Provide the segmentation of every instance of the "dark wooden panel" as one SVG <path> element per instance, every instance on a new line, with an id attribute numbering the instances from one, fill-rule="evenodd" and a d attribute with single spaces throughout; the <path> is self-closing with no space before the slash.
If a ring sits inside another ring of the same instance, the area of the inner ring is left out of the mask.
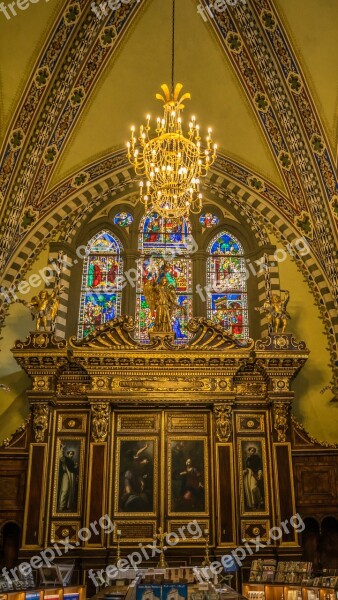
<path id="1" fill-rule="evenodd" d="M 93 445 L 92 448 L 91 457 L 92 461 L 91 470 L 92 475 L 90 485 L 91 485 L 89 501 L 89 515 L 88 513 L 89 520 L 89 524 L 99 520 L 103 516 L 103 511 L 105 483 L 105 459 L 106 447 L 103 443 L 102 445 Z M 87 544 L 94 544 L 96 545 L 101 543 L 101 537 L 102 533 L 101 531 L 97 534 L 93 533 Z"/>
<path id="2" fill-rule="evenodd" d="M 219 471 L 218 475 L 219 481 L 219 511 L 221 543 L 232 543 L 234 540 L 233 524 L 234 520 L 232 496 L 232 486 L 230 483 L 232 479 L 231 446 L 220 446 L 217 447 L 218 457 L 218 465 Z"/>
<path id="3" fill-rule="evenodd" d="M 336 456 L 318 456 L 298 456 L 294 458 L 294 473 L 296 497 L 297 506 L 302 507 L 336 507 L 338 503 L 338 462 Z"/>
<path id="4" fill-rule="evenodd" d="M 41 512 L 43 509 L 43 494 L 42 494 L 44 478 L 44 466 L 46 447 L 42 445 L 33 445 L 31 448 L 31 477 L 29 482 L 27 508 L 27 518 L 25 539 L 26 545 L 38 545 L 39 541 L 39 533 L 41 520 Z"/>
<path id="5" fill-rule="evenodd" d="M 290 458 L 288 445 L 281 445 L 275 444 L 275 453 L 277 466 L 278 476 L 277 482 L 279 487 L 279 498 L 281 522 L 287 521 L 288 524 L 291 518 L 295 513 L 295 506 L 292 482 L 292 466 Z M 296 532 L 294 528 L 286 528 L 289 533 L 288 533 L 283 529 L 282 542 L 293 542 L 296 538 Z"/>

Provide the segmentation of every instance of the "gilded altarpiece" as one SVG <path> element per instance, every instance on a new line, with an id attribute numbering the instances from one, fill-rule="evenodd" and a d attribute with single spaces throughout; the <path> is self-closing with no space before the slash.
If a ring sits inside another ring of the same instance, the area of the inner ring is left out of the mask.
<path id="1" fill-rule="evenodd" d="M 193 319 L 189 325 L 190 339 L 186 345 L 175 346 L 170 337 L 153 337 L 148 345 L 141 344 L 134 339 L 135 324 L 129 317 L 118 317 L 81 341 L 72 339 L 67 342 L 55 339 L 52 333 L 33 332 L 25 342 L 17 342 L 13 351 L 15 358 L 32 379 L 33 384 L 29 396 L 33 411 L 32 421 L 33 441 L 30 447 L 28 480 L 26 494 L 26 515 L 34 503 L 39 518 L 25 519 L 21 556 L 29 556 L 32 550 L 68 538 L 77 542 L 70 555 L 78 558 L 84 570 L 94 564 L 100 569 L 116 552 L 116 531 L 121 531 L 121 548 L 125 554 L 141 542 L 151 542 L 160 526 L 167 532 L 187 531 L 178 545 L 167 552 L 167 561 L 194 563 L 203 557 L 204 541 L 190 538 L 186 526 L 195 518 L 202 530 L 210 530 L 210 543 L 218 556 L 249 538 L 267 539 L 269 529 L 295 513 L 290 434 L 291 383 L 307 359 L 308 351 L 304 343 L 297 343 L 291 334 L 273 334 L 264 340 L 243 342 L 227 335 L 221 327 L 202 319 Z M 78 532 L 106 514 L 115 522 L 115 532 L 93 531 L 89 539 L 78 539 Z M 271 552 L 297 551 L 298 541 L 294 531 L 271 543 Z M 33 474 L 43 470 L 45 483 L 37 497 Z M 42 412 L 45 416 L 45 427 L 41 421 Z"/>

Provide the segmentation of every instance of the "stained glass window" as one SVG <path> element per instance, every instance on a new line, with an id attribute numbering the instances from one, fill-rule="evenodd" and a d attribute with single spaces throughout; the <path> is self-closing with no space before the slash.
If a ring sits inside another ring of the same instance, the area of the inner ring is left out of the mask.
<path id="1" fill-rule="evenodd" d="M 133 221 L 133 217 L 130 213 L 124 212 L 120 212 L 115 215 L 114 220 L 114 224 L 119 226 L 122 227 L 129 227 Z"/>
<path id="2" fill-rule="evenodd" d="M 89 242 L 86 248 L 83 271 L 78 334 L 80 338 L 85 337 L 94 332 L 96 327 L 105 323 L 120 315 L 121 311 L 121 278 L 123 268 L 121 254 L 122 246 L 118 239 L 111 233 L 106 230 L 95 235 Z"/>
<path id="3" fill-rule="evenodd" d="M 145 216 L 140 225 L 139 246 L 141 257 L 138 264 L 138 275 L 136 305 L 136 321 L 139 325 L 138 338 L 146 344 L 149 340 L 148 332 L 154 326 L 154 316 L 151 312 L 143 293 L 143 285 L 148 281 L 155 281 L 159 283 L 164 276 L 169 283 L 174 286 L 177 296 L 177 308 L 173 315 L 172 324 L 176 343 L 185 342 L 188 338 L 187 322 L 192 318 L 192 284 L 191 263 L 189 252 L 192 242 L 190 224 L 186 218 L 164 218 L 155 213 L 150 213 Z"/>
<path id="4" fill-rule="evenodd" d="M 218 225 L 219 221 L 218 217 L 215 215 L 211 213 L 204 213 L 200 216 L 199 220 L 203 227 L 208 228 L 214 227 L 214 226 Z"/>
<path id="5" fill-rule="evenodd" d="M 207 267 L 208 303 L 208 318 L 221 325 L 231 334 L 237 338 L 244 339 L 249 337 L 247 298 L 246 268 L 243 248 L 237 239 L 225 231 L 212 240 L 208 248 L 209 254 Z"/>

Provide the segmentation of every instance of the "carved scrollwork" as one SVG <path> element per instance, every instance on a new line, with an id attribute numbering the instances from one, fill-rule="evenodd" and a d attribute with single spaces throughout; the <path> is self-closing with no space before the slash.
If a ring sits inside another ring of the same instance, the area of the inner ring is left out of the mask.
<path id="1" fill-rule="evenodd" d="M 108 434 L 109 427 L 110 405 L 106 403 L 96 403 L 91 405 L 92 417 L 92 437 L 95 442 L 100 443 L 105 442 Z"/>
<path id="2" fill-rule="evenodd" d="M 221 405 L 214 407 L 215 422 L 216 428 L 216 434 L 219 442 L 227 442 L 231 436 L 232 430 L 231 412 L 232 408 L 231 405 Z"/>
<path id="3" fill-rule="evenodd" d="M 33 429 L 35 436 L 35 440 L 37 443 L 41 443 L 44 441 L 45 433 L 48 428 L 49 413 L 49 409 L 48 405 L 44 404 L 34 404 L 33 407 Z"/>
<path id="4" fill-rule="evenodd" d="M 275 350 L 298 351 L 307 351 L 306 343 L 303 341 L 298 342 L 291 333 L 273 333 L 268 336 L 262 340 L 257 340 L 255 344 L 255 350 Z"/>
<path id="5" fill-rule="evenodd" d="M 276 430 L 278 438 L 278 442 L 286 442 L 286 433 L 288 429 L 288 416 L 290 405 L 288 402 L 275 402 L 273 408 L 274 429 Z"/>

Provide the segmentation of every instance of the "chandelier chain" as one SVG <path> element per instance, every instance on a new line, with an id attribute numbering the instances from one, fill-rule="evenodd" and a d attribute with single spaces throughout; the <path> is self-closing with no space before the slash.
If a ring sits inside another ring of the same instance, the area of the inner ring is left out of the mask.
<path id="1" fill-rule="evenodd" d="M 172 0 L 172 56 L 171 83 L 171 87 L 172 95 L 174 91 L 175 71 L 175 0 Z"/>

